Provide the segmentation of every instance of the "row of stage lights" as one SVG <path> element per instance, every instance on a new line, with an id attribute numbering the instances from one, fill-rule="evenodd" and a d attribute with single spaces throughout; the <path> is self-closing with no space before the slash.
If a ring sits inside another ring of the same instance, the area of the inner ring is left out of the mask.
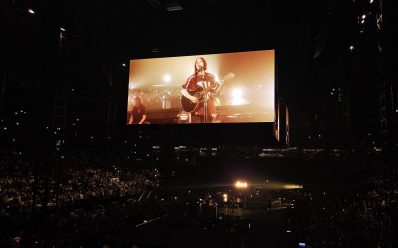
<path id="1" fill-rule="evenodd" d="M 367 16 L 373 13 L 370 12 L 368 12 L 363 14 L 359 16 L 358 17 L 358 22 L 360 25 L 364 25 L 366 21 Z M 351 44 L 349 47 L 349 49 L 351 52 L 355 50 L 355 48 L 354 44 Z M 364 32 L 364 28 L 365 27 L 361 26 L 360 34 L 363 34 Z M 369 4 L 372 5 L 374 1 L 375 0 L 369 0 Z M 355 3 L 355 0 L 352 1 Z"/>
<path id="2" fill-rule="evenodd" d="M 238 181 L 235 183 L 235 187 L 239 189 L 244 189 L 248 188 L 248 183 L 245 181 Z"/>

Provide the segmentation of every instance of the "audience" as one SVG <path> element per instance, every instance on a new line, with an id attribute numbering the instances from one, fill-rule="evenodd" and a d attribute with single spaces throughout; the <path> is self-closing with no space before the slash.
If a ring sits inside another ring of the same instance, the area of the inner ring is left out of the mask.
<path id="1" fill-rule="evenodd" d="M 214 226 L 223 230 L 245 230 L 246 222 L 226 216 L 221 220 L 201 219 L 190 215 L 197 197 L 193 201 L 190 194 L 174 196 L 169 192 L 163 191 L 163 183 L 174 180 L 179 167 L 178 163 L 184 167 L 188 167 L 183 162 L 172 158 L 164 160 L 162 169 L 157 155 L 137 154 L 117 147 L 106 152 L 87 149 L 80 150 L 74 149 L 63 151 L 63 155 L 41 161 L 33 155 L 6 149 L 0 150 L 0 247 L 64 247 L 95 246 L 100 247 L 106 244 L 108 237 L 125 232 L 146 220 L 167 214 L 177 209 L 188 211 L 186 216 L 188 224 L 200 227 Z M 265 210 L 277 206 L 290 206 L 290 228 L 296 232 L 300 241 L 304 241 L 310 247 L 389 247 L 392 238 L 393 219 L 397 218 L 396 204 L 398 197 L 397 179 L 379 168 L 374 175 L 368 178 L 355 189 L 348 189 L 343 192 L 322 192 L 306 189 L 271 191 L 262 195 L 253 195 L 263 201 Z M 243 206 L 250 209 L 250 203 Z M 199 192 L 205 196 L 209 192 Z"/>

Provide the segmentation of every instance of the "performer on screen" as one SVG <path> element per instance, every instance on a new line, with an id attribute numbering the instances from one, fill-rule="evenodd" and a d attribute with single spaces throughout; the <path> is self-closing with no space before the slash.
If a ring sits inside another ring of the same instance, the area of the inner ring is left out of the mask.
<path id="1" fill-rule="evenodd" d="M 147 112 L 145 107 L 142 103 L 142 101 L 140 97 L 138 96 L 134 96 L 133 101 L 133 107 L 131 115 L 129 120 L 129 124 L 144 124 L 146 119 Z"/>
<path id="2" fill-rule="evenodd" d="M 221 84 L 217 83 L 213 74 L 207 72 L 207 63 L 205 59 L 201 57 L 196 59 L 194 67 L 194 74 L 187 79 L 186 83 L 182 85 L 181 93 L 194 104 L 198 104 L 196 108 L 191 113 L 192 117 L 192 121 L 196 123 L 213 123 L 216 116 L 215 102 L 214 95 L 218 90 Z M 199 87 L 203 87 L 203 96 L 199 98 L 188 92 L 195 92 Z"/>

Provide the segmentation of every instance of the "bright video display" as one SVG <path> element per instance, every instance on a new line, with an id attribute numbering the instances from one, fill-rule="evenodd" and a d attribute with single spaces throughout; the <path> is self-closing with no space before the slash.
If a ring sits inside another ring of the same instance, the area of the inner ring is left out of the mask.
<path id="1" fill-rule="evenodd" d="M 262 50 L 256 51 L 175 57 L 130 60 L 129 83 L 127 113 L 127 124 L 160 124 L 225 123 L 274 122 L 275 50 Z"/>

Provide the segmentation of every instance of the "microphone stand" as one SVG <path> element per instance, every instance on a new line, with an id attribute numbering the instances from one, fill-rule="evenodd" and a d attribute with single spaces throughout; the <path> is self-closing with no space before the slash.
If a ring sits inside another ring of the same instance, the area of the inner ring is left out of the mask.
<path id="1" fill-rule="evenodd" d="M 204 85 L 202 86 L 206 86 L 204 88 L 205 92 L 206 90 L 205 95 L 206 93 L 205 98 L 205 100 L 203 104 L 204 112 L 204 123 L 207 123 L 208 121 L 208 100 L 209 98 L 207 90 L 208 88 L 206 77 L 206 73 L 202 67 L 201 66 L 200 70 L 203 70 L 204 73 L 203 80 Z"/>
<path id="2" fill-rule="evenodd" d="M 208 121 L 208 94 L 207 89 L 208 87 L 207 82 L 205 76 L 204 78 L 204 85 L 206 86 L 205 89 L 206 92 L 204 104 L 204 123 L 207 123 Z"/>

